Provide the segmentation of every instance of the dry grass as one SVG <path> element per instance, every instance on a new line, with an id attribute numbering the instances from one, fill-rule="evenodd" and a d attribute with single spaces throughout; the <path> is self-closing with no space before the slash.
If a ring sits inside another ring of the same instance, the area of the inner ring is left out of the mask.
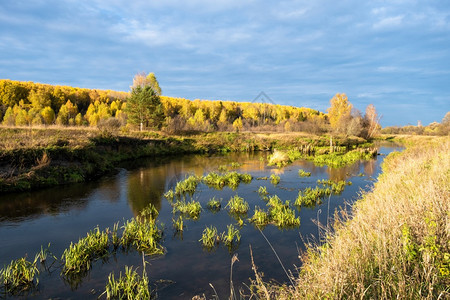
<path id="1" fill-rule="evenodd" d="M 319 247 L 311 245 L 302 258 L 303 264 L 295 286 L 285 287 L 273 286 L 269 288 L 271 297 L 279 299 L 364 299 L 449 299 L 450 293 L 450 137 L 432 139 L 425 145 L 409 148 L 401 154 L 395 154 L 388 158 L 384 166 L 384 173 L 380 177 L 372 192 L 367 193 L 354 206 L 352 217 L 335 223 L 335 233 L 328 233 L 327 243 Z M 260 298 L 268 298 L 259 279 L 254 289 Z"/>

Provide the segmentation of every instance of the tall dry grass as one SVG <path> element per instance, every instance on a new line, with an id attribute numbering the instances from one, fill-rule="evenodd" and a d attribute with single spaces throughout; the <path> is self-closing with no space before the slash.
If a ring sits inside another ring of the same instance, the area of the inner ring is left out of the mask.
<path id="1" fill-rule="evenodd" d="M 367 193 L 356 203 L 350 216 L 336 222 L 334 233 L 329 232 L 327 242 L 320 247 L 309 245 L 308 250 L 302 256 L 303 265 L 294 286 L 286 287 L 263 285 L 260 280 L 255 280 L 255 293 L 258 298 L 297 299 L 450 299 L 450 137 L 435 139 L 419 146 L 406 149 L 403 153 L 395 153 L 387 158 L 383 166 L 383 172 L 373 190 Z"/>

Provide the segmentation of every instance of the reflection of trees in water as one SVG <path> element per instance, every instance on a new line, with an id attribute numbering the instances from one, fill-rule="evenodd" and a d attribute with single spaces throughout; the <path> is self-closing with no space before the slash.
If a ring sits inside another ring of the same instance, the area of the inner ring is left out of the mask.
<path id="1" fill-rule="evenodd" d="M 157 161 L 153 160 L 145 162 L 145 166 L 130 172 L 127 181 L 127 189 L 128 201 L 132 211 L 136 215 L 151 202 L 159 211 L 161 208 L 163 195 L 166 190 L 175 188 L 177 182 L 184 180 L 186 176 L 191 175 L 202 176 L 206 173 L 217 171 L 219 166 L 224 165 L 229 165 L 233 162 L 246 162 L 238 171 L 243 172 L 259 170 L 264 167 L 264 162 L 259 161 L 259 155 L 255 155 L 247 153 L 234 153 L 226 155 L 219 155 L 207 157 L 203 155 L 187 155 L 182 157 L 167 159 Z"/>
<path id="2" fill-rule="evenodd" d="M 333 181 L 342 181 L 346 180 L 352 176 L 356 174 L 358 174 L 360 167 L 360 162 L 359 164 L 358 162 L 351 165 L 349 165 L 339 168 L 334 168 L 328 167 L 326 170 L 329 176 L 329 179 Z"/>
<path id="3" fill-rule="evenodd" d="M 11 194 L 5 195 L 0 198 L 0 221 L 22 221 L 29 218 L 37 218 L 43 215 L 56 215 L 73 210 L 84 210 L 90 201 L 100 198 L 112 202 L 117 202 L 120 198 L 120 186 L 115 179 L 101 182 L 95 182 L 60 186 L 31 192 Z"/>
<path id="4" fill-rule="evenodd" d="M 363 163 L 364 172 L 367 176 L 371 176 L 375 173 L 376 167 L 376 159 L 371 159 L 373 160 L 365 161 Z"/>

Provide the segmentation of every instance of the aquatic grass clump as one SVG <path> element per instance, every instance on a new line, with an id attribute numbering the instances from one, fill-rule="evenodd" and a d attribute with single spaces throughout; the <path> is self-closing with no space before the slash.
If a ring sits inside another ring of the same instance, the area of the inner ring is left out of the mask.
<path id="1" fill-rule="evenodd" d="M 140 220 L 132 219 L 125 222 L 123 226 L 123 232 L 121 242 L 122 246 L 126 248 L 133 246 L 139 251 L 144 252 L 149 255 L 159 255 L 164 253 L 164 249 L 160 243 L 159 243 L 162 238 L 162 231 L 158 227 L 155 219 L 148 219 Z"/>
<path id="2" fill-rule="evenodd" d="M 268 165 L 270 166 L 275 165 L 279 167 L 280 168 L 284 166 L 285 166 L 291 162 L 289 156 L 285 153 L 281 151 L 277 150 L 274 150 L 273 154 L 269 155 L 268 158 Z"/>
<path id="3" fill-rule="evenodd" d="M 233 196 L 235 197 L 231 197 L 226 207 L 228 207 L 230 211 L 230 213 L 239 214 L 246 214 L 249 209 L 248 201 L 247 203 L 243 198 L 238 196 L 238 195 Z"/>
<path id="4" fill-rule="evenodd" d="M 273 174 L 270 177 L 270 182 L 275 186 L 279 184 L 280 180 L 280 176 Z"/>
<path id="5" fill-rule="evenodd" d="M 207 207 L 210 211 L 214 212 L 218 212 L 221 208 L 221 201 L 215 198 L 215 196 L 209 200 L 207 204 Z"/>
<path id="6" fill-rule="evenodd" d="M 340 194 L 344 190 L 346 185 L 352 185 L 352 182 L 350 181 L 343 181 L 345 180 L 338 181 L 336 182 L 331 180 L 327 180 L 323 179 L 324 180 L 317 180 L 318 185 L 327 186 L 331 187 L 332 193 L 335 194 Z"/>
<path id="7" fill-rule="evenodd" d="M 165 193 L 164 192 L 164 197 L 170 202 L 172 202 L 174 200 L 175 194 L 173 190 L 171 189 L 169 190 Z"/>
<path id="8" fill-rule="evenodd" d="M 212 187 L 216 189 L 221 190 L 223 187 L 228 186 L 233 189 L 237 188 L 241 182 L 248 184 L 252 181 L 252 176 L 249 174 L 243 174 L 233 171 L 234 172 L 229 172 L 222 175 L 218 174 L 219 173 L 212 172 L 208 174 L 203 177 L 203 181 L 208 187 Z"/>
<path id="9" fill-rule="evenodd" d="M 220 240 L 220 238 L 218 234 L 217 228 L 213 226 L 209 226 L 211 227 L 206 227 L 203 232 L 202 235 L 201 239 L 199 240 L 205 248 L 210 249 L 214 248 Z"/>
<path id="10" fill-rule="evenodd" d="M 233 249 L 232 248 L 240 243 L 241 235 L 239 229 L 235 228 L 232 224 L 228 225 L 227 226 L 227 230 L 221 234 L 221 240 L 229 249 Z"/>
<path id="11" fill-rule="evenodd" d="M 38 256 L 36 256 L 35 260 L 32 262 L 26 260 L 26 258 L 20 258 L 16 260 L 12 260 L 11 263 L 0 270 L 0 286 L 2 286 L 7 294 L 17 295 L 23 292 L 28 291 L 34 288 L 38 285 L 39 281 L 38 277 L 39 271 L 37 267 L 37 262 Z"/>
<path id="12" fill-rule="evenodd" d="M 109 242 L 108 234 L 97 227 L 94 230 L 89 232 L 86 237 L 82 238 L 75 244 L 71 242 L 69 248 L 65 249 L 62 255 L 62 259 L 64 263 L 63 272 L 66 275 L 71 275 L 82 274 L 90 269 L 93 261 L 100 258 L 106 258 L 109 254 L 108 250 Z"/>
<path id="13" fill-rule="evenodd" d="M 312 208 L 322 203 L 322 199 L 323 197 L 331 195 L 332 191 L 329 187 L 325 188 L 316 187 L 313 189 L 309 187 L 302 191 L 300 190 L 296 199 L 294 205 L 299 206 L 303 206 Z"/>
<path id="14" fill-rule="evenodd" d="M 184 223 L 183 218 L 181 215 L 176 219 L 173 219 L 172 217 L 173 226 L 176 232 L 182 232 L 184 227 Z"/>
<path id="15" fill-rule="evenodd" d="M 269 208 L 269 216 L 270 222 L 277 226 L 279 228 L 289 228 L 298 227 L 300 224 L 300 218 L 295 216 L 295 211 L 290 208 L 288 199 L 284 204 L 279 197 L 275 195 L 269 199 L 267 205 Z"/>
<path id="16" fill-rule="evenodd" d="M 105 294 L 107 299 L 151 299 L 151 292 L 149 288 L 149 281 L 147 275 L 144 270 L 142 277 L 131 267 L 125 266 L 125 273 L 122 277 L 122 272 L 120 272 L 118 280 L 114 278 L 114 273 L 110 273 L 108 277 L 108 282 L 105 291 L 102 295 Z"/>
<path id="17" fill-rule="evenodd" d="M 309 172 L 304 171 L 306 170 L 300 169 L 299 169 L 298 173 L 299 177 L 310 177 L 311 175 L 311 173 Z"/>
<path id="18" fill-rule="evenodd" d="M 334 153 L 318 155 L 313 158 L 314 164 L 320 166 L 328 165 L 328 166 L 337 168 L 352 164 L 360 160 L 369 160 L 373 158 L 376 154 L 376 150 L 372 149 L 356 149 L 358 150 L 353 150 L 343 154 L 334 152 Z"/>
<path id="19" fill-rule="evenodd" d="M 192 196 L 196 191 L 197 187 L 201 180 L 201 177 L 196 177 L 198 176 L 191 175 L 184 180 L 179 182 L 177 182 L 175 189 L 175 194 L 179 199 L 183 196 L 189 195 Z"/>
<path id="20" fill-rule="evenodd" d="M 253 216 L 249 219 L 249 221 L 258 227 L 263 227 L 269 224 L 270 220 L 268 212 L 265 211 L 257 206 L 256 205 Z"/>
<path id="21" fill-rule="evenodd" d="M 268 196 L 269 192 L 268 194 L 267 187 L 265 186 L 260 186 L 258 189 L 258 193 L 262 200 L 267 201 L 269 199 Z"/>
<path id="22" fill-rule="evenodd" d="M 200 202 L 193 200 L 187 202 L 183 201 L 176 201 L 173 205 L 173 213 L 177 213 L 178 212 L 189 217 L 190 218 L 195 220 L 199 218 L 202 208 Z"/>

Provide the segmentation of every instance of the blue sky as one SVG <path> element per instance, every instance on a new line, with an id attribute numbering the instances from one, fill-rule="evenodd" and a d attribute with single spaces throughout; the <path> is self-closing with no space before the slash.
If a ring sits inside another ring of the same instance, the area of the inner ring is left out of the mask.
<path id="1" fill-rule="evenodd" d="M 84 87 L 128 91 L 135 73 L 144 71 L 156 74 L 164 95 L 194 99 L 215 99 L 239 101 L 251 101 L 263 90 L 277 104 L 311 107 L 323 111 L 329 107 L 329 100 L 337 93 L 346 93 L 354 106 L 363 112 L 368 104 L 374 104 L 382 118 L 382 126 L 414 124 L 420 119 L 424 125 L 434 121 L 440 122 L 450 107 L 450 0 L 371 1 L 351 0 L 333 1 L 317 0 L 313 1 L 201 0 L 186 1 L 170 0 L 162 1 L 76 0 L 0 0 L 0 78 Z"/>

